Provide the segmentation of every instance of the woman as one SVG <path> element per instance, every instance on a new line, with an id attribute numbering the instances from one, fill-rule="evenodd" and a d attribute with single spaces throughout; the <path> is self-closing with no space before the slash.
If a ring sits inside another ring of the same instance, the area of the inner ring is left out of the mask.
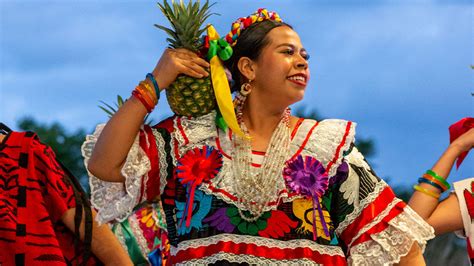
<path id="1" fill-rule="evenodd" d="M 0 123 L 0 261 L 0 265 L 103 265 L 133 265 L 128 256 L 107 225 L 99 226 L 93 219 L 95 212 L 91 209 L 88 201 L 78 182 L 67 169 L 62 167 L 58 162 L 51 148 L 40 142 L 36 134 L 29 132 L 14 132 L 7 128 L 4 124 Z"/>
<path id="2" fill-rule="evenodd" d="M 102 182 L 92 178 L 93 198 L 102 221 L 125 218 L 137 204 L 146 199 L 160 198 L 166 217 L 168 236 L 171 246 L 171 263 L 224 264 L 240 263 L 261 264 L 288 263 L 377 265 L 398 263 L 423 263 L 420 249 L 433 234 L 431 228 L 400 200 L 396 198 L 386 183 L 377 177 L 354 146 L 355 123 L 339 120 L 314 121 L 291 116 L 288 106 L 303 99 L 310 74 L 307 61 L 309 57 L 297 34 L 288 24 L 282 23 L 274 13 L 261 9 L 257 13 L 237 21 L 240 32 L 235 31 L 230 39 L 234 52 L 226 65 L 231 72 L 237 89 L 236 112 L 241 127 L 251 138 L 241 137 L 230 130 L 224 131 L 215 125 L 215 113 L 196 118 L 172 117 L 152 128 L 140 127 L 147 110 L 138 98 L 147 96 L 131 97 L 105 126 L 100 126 L 86 144 L 96 146 L 87 166 L 91 173 L 102 180 L 122 184 Z M 180 74 L 201 77 L 207 76 L 208 63 L 189 51 L 167 49 L 146 82 L 151 88 L 155 77 L 159 88 L 165 88 Z"/>
<path id="3" fill-rule="evenodd" d="M 449 190 L 450 186 L 445 180 L 449 175 L 455 161 L 460 155 L 472 149 L 474 142 L 474 128 L 471 128 L 451 143 L 443 154 L 433 167 L 429 170 L 418 180 L 419 184 L 415 186 L 415 190 L 409 202 L 410 207 L 415 211 L 434 228 L 436 235 L 444 234 L 445 233 L 464 230 L 463 234 L 467 237 L 468 251 L 471 263 L 474 263 L 474 250 L 472 250 L 474 237 L 474 224 L 471 222 L 474 217 L 474 186 L 472 186 L 474 178 L 471 178 L 454 183 L 453 187 L 455 192 L 451 194 L 444 200 L 440 202 L 438 200 L 442 192 Z"/>

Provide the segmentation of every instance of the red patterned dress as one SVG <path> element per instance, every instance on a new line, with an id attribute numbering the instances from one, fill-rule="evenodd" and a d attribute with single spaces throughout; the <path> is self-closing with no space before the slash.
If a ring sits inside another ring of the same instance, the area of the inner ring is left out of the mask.
<path id="1" fill-rule="evenodd" d="M 164 212 L 170 248 L 169 263 L 183 265 L 201 265 L 205 264 L 234 265 L 262 264 L 267 265 L 379 265 L 395 263 L 408 253 L 413 243 L 417 242 L 423 250 L 428 239 L 434 237 L 434 230 L 395 195 L 387 184 L 377 176 L 354 146 L 355 124 L 347 121 L 330 119 L 318 122 L 313 120 L 301 119 L 291 134 L 287 163 L 297 158 L 309 158 L 322 164 L 328 177 L 328 183 L 323 193 L 316 198 L 317 208 L 314 200 L 292 189 L 285 181 L 283 174 L 286 165 L 281 165 L 275 172 L 279 175 L 274 185 L 277 191 L 263 208 L 263 214 L 256 220 L 250 221 L 243 218 L 248 211 L 236 191 L 233 163 L 233 134 L 229 130 L 225 132 L 215 126 L 215 112 L 198 118 L 172 117 L 153 127 L 144 126 L 136 138 L 122 170 L 126 180 L 123 184 L 103 182 L 91 176 L 92 203 L 98 210 L 99 219 L 104 222 L 127 219 L 135 206 L 146 200 L 157 199 Z M 194 177 L 180 178 L 181 172 L 212 163 L 219 165 L 218 172 L 203 176 L 197 171 Z M 103 127 L 99 125 L 94 134 L 89 136 L 83 146 L 83 153 L 88 154 L 94 145 Z M 258 171 L 263 153 L 253 153 L 251 174 Z M 185 182 L 194 178 L 193 186 Z M 196 160 L 196 156 L 203 156 L 201 161 Z M 214 158 L 215 162 L 208 162 L 209 158 Z"/>
<path id="2" fill-rule="evenodd" d="M 57 162 L 53 151 L 48 147 L 40 142 L 37 136 L 31 132 L 10 132 L 0 145 L 0 265 L 66 265 L 82 261 L 80 254 L 75 253 L 74 235 L 60 220 L 65 211 L 76 206 L 73 189 L 69 183 L 64 179 L 65 174 Z M 90 259 L 88 264 L 94 264 L 94 260 Z"/>
<path id="3" fill-rule="evenodd" d="M 468 255 L 471 262 L 474 266 L 474 209 L 474 178 L 469 178 L 453 183 L 454 188 L 459 204 L 464 228 L 463 232 L 458 232 L 458 236 L 459 235 L 466 237 Z"/>

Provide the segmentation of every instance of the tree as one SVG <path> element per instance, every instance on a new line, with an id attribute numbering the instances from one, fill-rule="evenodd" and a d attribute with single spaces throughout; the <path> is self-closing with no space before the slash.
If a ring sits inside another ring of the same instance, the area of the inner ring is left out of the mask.
<path id="1" fill-rule="evenodd" d="M 36 133 L 42 142 L 50 146 L 56 154 L 57 159 L 63 163 L 79 180 L 85 191 L 89 192 L 88 177 L 83 161 L 83 158 L 81 154 L 81 146 L 85 139 L 86 133 L 84 129 L 79 129 L 73 133 L 69 133 L 65 130 L 64 126 L 57 122 L 55 122 L 49 125 L 37 122 L 36 120 L 30 117 L 23 117 L 17 123 L 19 128 L 24 131 L 32 131 Z"/>

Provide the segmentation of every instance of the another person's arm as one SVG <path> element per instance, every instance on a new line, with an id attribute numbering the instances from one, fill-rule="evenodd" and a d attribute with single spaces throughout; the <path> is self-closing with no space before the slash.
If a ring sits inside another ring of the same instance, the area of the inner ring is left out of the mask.
<path id="1" fill-rule="evenodd" d="M 130 97 L 108 122 L 104 128 L 96 144 L 88 165 L 88 170 L 95 176 L 105 181 L 116 182 L 123 182 L 124 178 L 121 173 L 121 169 L 128 153 L 139 130 L 147 111 L 141 102 L 134 97 Z M 210 66 L 204 59 L 200 58 L 195 54 L 185 49 L 166 49 L 152 73 L 155 77 L 160 88 L 163 89 L 170 85 L 176 78 L 180 74 L 185 74 L 193 77 L 200 78 L 208 75 L 205 69 Z"/>
<path id="2" fill-rule="evenodd" d="M 409 206 L 419 214 L 424 219 L 434 227 L 437 234 L 451 231 L 462 228 L 462 223 L 456 196 L 452 195 L 438 205 L 438 199 L 415 190 L 409 202 Z M 452 143 L 449 146 L 431 170 L 442 177 L 447 178 L 456 159 L 459 155 L 466 151 L 468 151 L 474 146 L 474 129 L 471 129 L 461 136 Z M 423 183 L 418 186 L 437 193 L 441 193 L 440 190 L 428 184 Z M 450 219 L 446 219 L 446 217 L 450 217 Z M 451 215 L 446 215 L 448 213 Z"/>
<path id="3" fill-rule="evenodd" d="M 132 261 L 131 261 L 127 252 L 123 248 L 116 237 L 106 223 L 99 226 L 95 219 L 96 212 L 92 209 L 93 220 L 92 237 L 91 248 L 92 252 L 100 261 L 106 265 L 116 265 L 118 266 L 133 265 Z M 62 221 L 73 233 L 75 229 L 74 222 L 75 208 L 71 208 L 65 212 L 61 218 Z M 84 215 L 79 228 L 80 239 L 84 241 L 84 226 L 85 222 Z"/>

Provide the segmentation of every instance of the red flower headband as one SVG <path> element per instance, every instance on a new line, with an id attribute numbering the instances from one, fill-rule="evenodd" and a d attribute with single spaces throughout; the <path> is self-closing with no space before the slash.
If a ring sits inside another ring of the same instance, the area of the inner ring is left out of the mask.
<path id="1" fill-rule="evenodd" d="M 232 25 L 231 30 L 226 36 L 225 38 L 228 43 L 233 47 L 237 42 L 237 40 L 241 32 L 247 28 L 251 25 L 255 23 L 261 22 L 265 20 L 273 20 L 278 22 L 282 22 L 280 16 L 275 12 L 269 12 L 267 9 L 261 8 L 256 11 L 256 12 L 249 16 L 237 19 Z"/>

